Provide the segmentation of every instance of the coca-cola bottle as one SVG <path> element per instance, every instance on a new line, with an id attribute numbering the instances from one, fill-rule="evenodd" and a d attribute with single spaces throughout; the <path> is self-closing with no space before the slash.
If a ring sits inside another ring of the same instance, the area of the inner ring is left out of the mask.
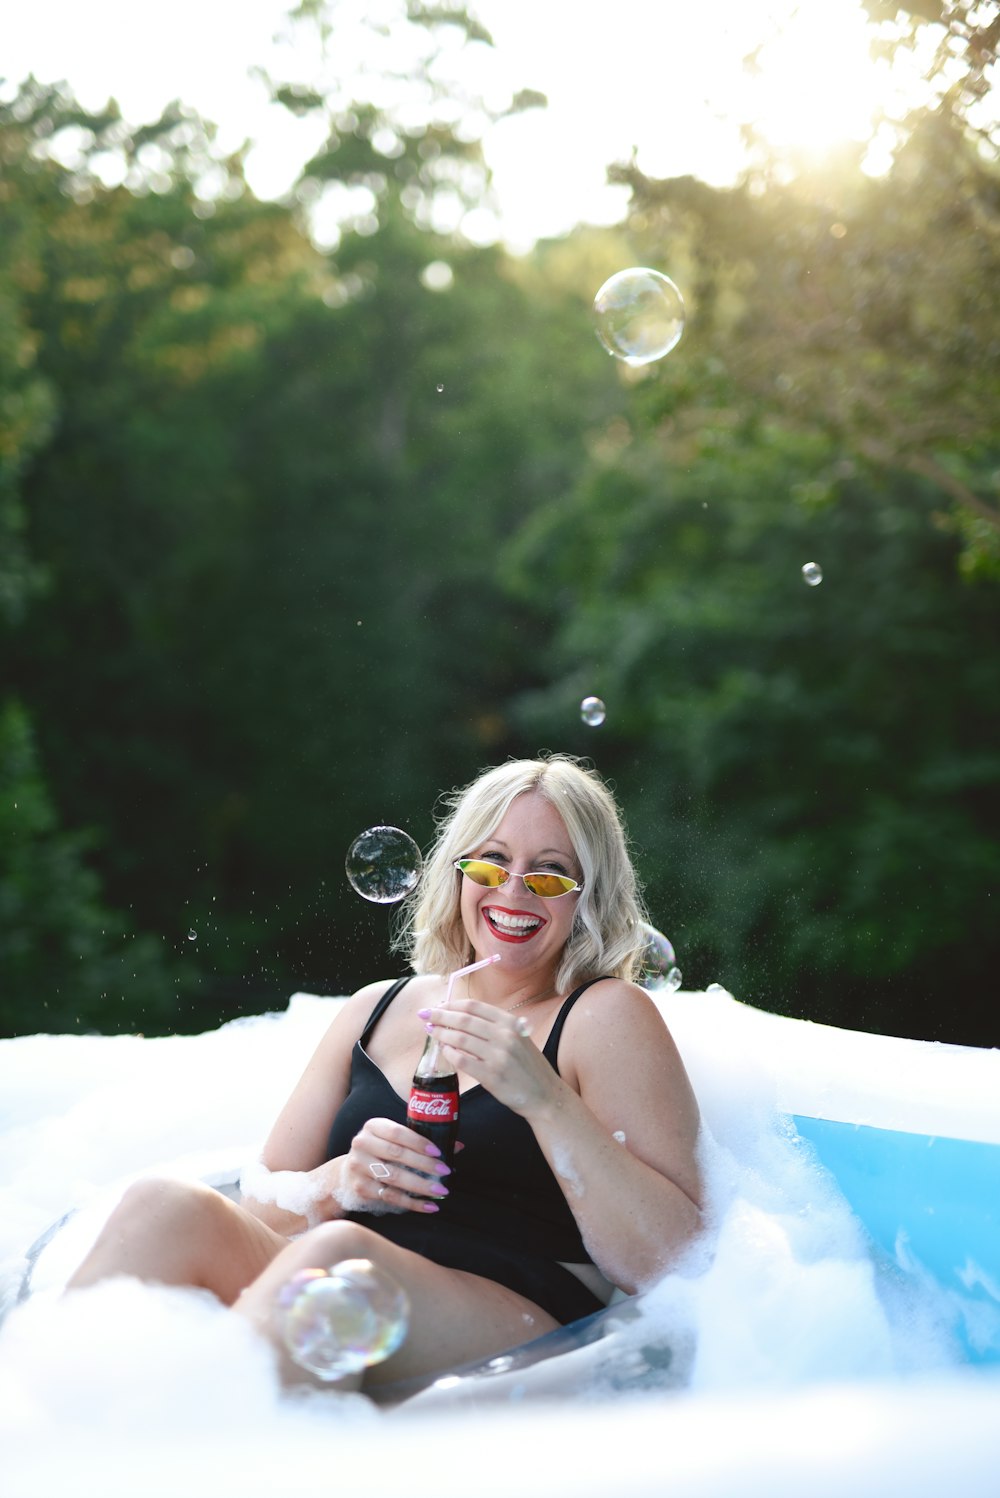
<path id="1" fill-rule="evenodd" d="M 438 1146 L 445 1164 L 452 1167 L 459 1120 L 459 1094 L 457 1073 L 443 1058 L 441 1044 L 434 1035 L 429 1035 L 414 1074 L 407 1110 L 407 1125 Z"/>

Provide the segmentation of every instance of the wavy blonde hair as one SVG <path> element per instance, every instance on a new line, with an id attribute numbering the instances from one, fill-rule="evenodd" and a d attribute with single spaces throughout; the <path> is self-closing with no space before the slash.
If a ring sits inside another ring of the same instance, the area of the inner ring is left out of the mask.
<path id="1" fill-rule="evenodd" d="M 415 973 L 448 974 L 473 959 L 461 916 L 459 891 L 462 876 L 453 866 L 456 859 L 468 855 L 493 835 L 515 798 L 530 791 L 540 793 L 561 815 L 583 874 L 569 939 L 556 979 L 562 993 L 588 978 L 607 975 L 631 980 L 638 976 L 645 938 L 640 925 L 646 918 L 619 808 L 611 791 L 596 772 L 571 755 L 555 754 L 543 758 L 511 761 L 485 771 L 469 785 L 442 798 L 447 809 L 425 864 L 418 899 L 404 911 L 403 923 L 393 945 L 406 955 Z"/>

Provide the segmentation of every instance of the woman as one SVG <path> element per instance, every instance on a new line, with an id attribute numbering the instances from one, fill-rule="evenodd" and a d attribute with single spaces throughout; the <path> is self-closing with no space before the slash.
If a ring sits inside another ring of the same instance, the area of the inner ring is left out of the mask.
<path id="1" fill-rule="evenodd" d="M 420 898 L 402 938 L 416 977 L 367 985 L 343 1004 L 271 1131 L 241 1206 L 198 1184 L 146 1180 L 130 1188 L 71 1282 L 78 1289 L 114 1273 L 206 1287 L 277 1340 L 276 1296 L 296 1271 L 364 1257 L 398 1281 L 411 1301 L 410 1327 L 402 1347 L 363 1377 L 369 1391 L 508 1348 L 603 1306 L 615 1285 L 631 1293 L 657 1281 L 699 1229 L 698 1109 L 678 1053 L 654 1003 L 632 980 L 643 943 L 636 885 L 615 801 L 598 776 L 567 756 L 554 756 L 491 768 L 455 797 L 427 864 Z M 411 1079 L 427 1030 L 439 1037 L 460 1078 L 462 1150 L 451 1173 L 436 1149 L 404 1122 Z M 448 999 L 448 974 L 486 958 L 498 959 L 459 979 Z"/>

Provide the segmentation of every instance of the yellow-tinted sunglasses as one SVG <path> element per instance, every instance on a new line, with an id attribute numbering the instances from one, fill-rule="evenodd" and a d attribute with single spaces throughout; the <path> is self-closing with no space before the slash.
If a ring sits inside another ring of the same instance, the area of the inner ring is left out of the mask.
<path id="1" fill-rule="evenodd" d="M 580 890 L 582 886 L 572 878 L 554 873 L 532 872 L 517 874 L 495 863 L 480 859 L 465 858 L 456 861 L 454 867 L 477 885 L 488 888 L 501 888 L 512 878 L 521 878 L 528 892 L 544 899 L 555 899 Z"/>

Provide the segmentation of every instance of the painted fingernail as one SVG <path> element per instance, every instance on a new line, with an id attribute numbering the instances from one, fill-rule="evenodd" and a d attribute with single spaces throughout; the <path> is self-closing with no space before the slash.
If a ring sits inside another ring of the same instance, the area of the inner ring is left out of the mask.
<path id="1" fill-rule="evenodd" d="M 430 1187 L 433 1194 L 439 1197 L 446 1197 L 449 1193 L 447 1187 L 440 1183 L 436 1183 Z"/>
<path id="2" fill-rule="evenodd" d="M 439 1204 L 427 1202 L 423 1204 L 423 1211 L 432 1213 L 439 1211 Z"/>
<path id="3" fill-rule="evenodd" d="M 417 1011 L 418 1018 L 426 1021 L 429 1017 L 431 1012 L 430 1008 L 424 1008 Z"/>
<path id="4" fill-rule="evenodd" d="M 442 1162 L 434 1164 L 434 1173 L 441 1177 L 448 1176 L 451 1172 L 451 1168 Z"/>
<path id="5" fill-rule="evenodd" d="M 427 1022 L 424 1027 L 428 1034 L 433 1033 L 434 1027 L 431 1022 Z"/>
<path id="6" fill-rule="evenodd" d="M 434 1157 L 439 1158 L 441 1154 L 440 1148 L 433 1143 L 428 1143 L 425 1147 L 425 1153 Z"/>

